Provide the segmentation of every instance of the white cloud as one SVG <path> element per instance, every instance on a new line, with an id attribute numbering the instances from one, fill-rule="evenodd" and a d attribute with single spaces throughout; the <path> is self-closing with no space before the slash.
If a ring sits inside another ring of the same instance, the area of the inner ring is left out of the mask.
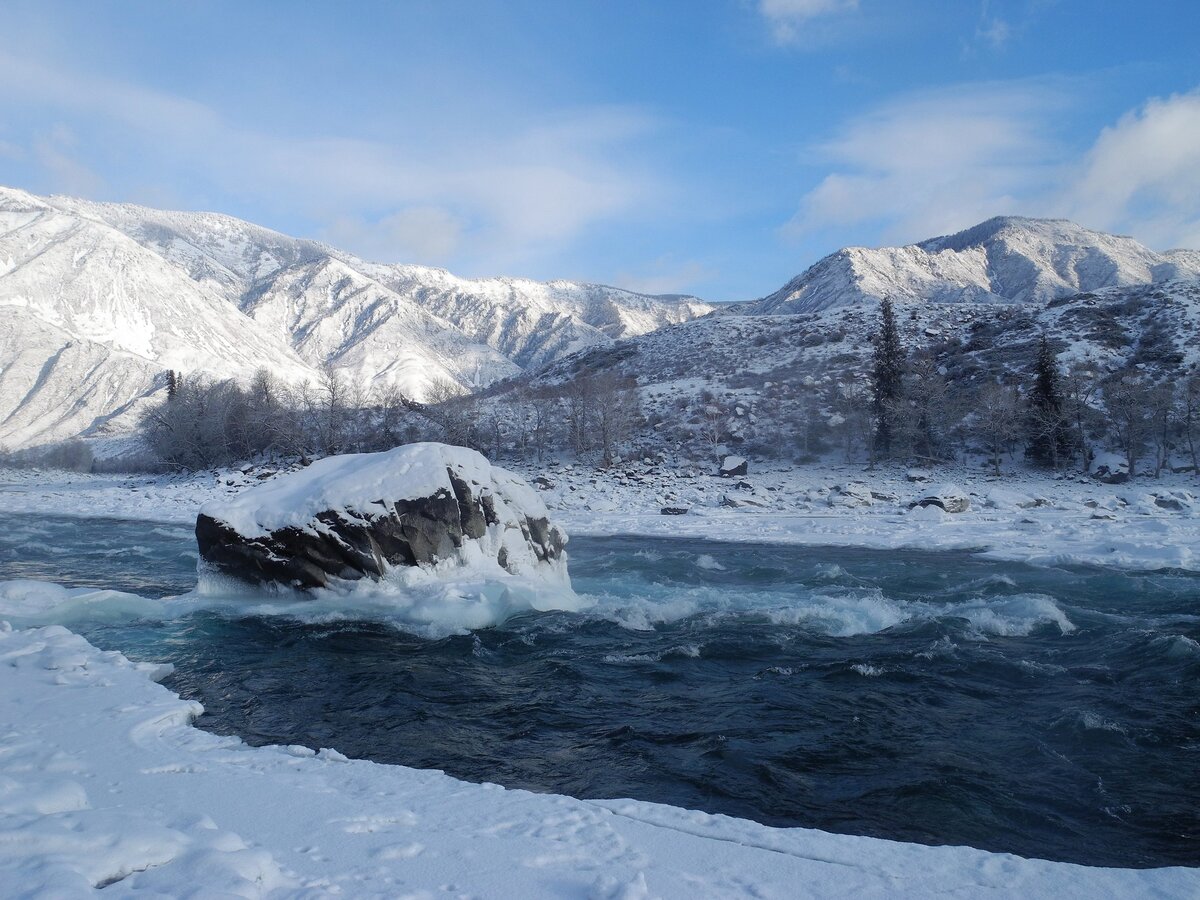
<path id="1" fill-rule="evenodd" d="M 976 31 L 976 39 L 991 45 L 995 50 L 1003 47 L 1009 40 L 1012 34 L 1012 28 L 1006 21 L 1000 18 L 990 18 L 981 22 Z"/>
<path id="2" fill-rule="evenodd" d="M 628 148 L 657 128 L 659 123 L 638 109 L 595 106 L 522 119 L 519 125 L 499 112 L 490 123 L 464 123 L 449 114 L 440 122 L 414 120 L 397 142 L 314 133 L 280 134 L 236 123 L 205 104 L 156 90 L 0 53 L 0 97 L 44 114 L 61 116 L 112 136 L 111 153 L 133 150 L 157 167 L 160 182 L 197 184 L 201 190 L 256 199 L 263 206 L 306 216 L 328 237 L 343 236 L 350 250 L 389 260 L 455 262 L 472 269 L 514 270 L 549 249 L 560 248 L 591 226 L 650 206 L 663 196 L 665 179 L 629 158 Z M 26 140 L 56 190 L 87 195 L 97 189 L 82 170 L 70 172 L 72 158 L 60 142 Z M 134 190 L 147 195 L 163 189 L 149 174 Z"/>
<path id="3" fill-rule="evenodd" d="M 1028 194 L 1050 187 L 1062 149 L 1053 138 L 1052 118 L 1068 99 L 1061 85 L 1033 82 L 1013 84 L 985 84 L 909 95 L 848 122 L 837 136 L 813 149 L 813 161 L 835 169 L 802 199 L 800 209 L 784 230 L 799 235 L 838 227 L 871 223 L 880 227 L 884 240 L 908 241 L 938 233 L 999 213 L 1020 211 Z"/>
<path id="4" fill-rule="evenodd" d="M 1156 246 L 1186 246 L 1200 249 L 1200 89 L 1188 93 L 1152 99 L 1139 109 L 1126 114 L 1116 124 L 1102 131 L 1060 201 L 1068 215 L 1099 227 L 1129 230 Z"/>
<path id="5" fill-rule="evenodd" d="M 1002 49 L 1009 41 L 1013 34 L 1013 28 L 1007 20 L 997 15 L 992 15 L 989 0 L 981 0 L 979 21 L 975 33 L 975 42 L 987 44 L 994 50 Z"/>
<path id="6" fill-rule="evenodd" d="M 43 169 L 52 174 L 60 192 L 85 196 L 104 189 L 104 182 L 102 178 L 77 158 L 78 139 L 68 127 L 60 124 L 34 137 L 31 149 L 34 157 Z"/>
<path id="7" fill-rule="evenodd" d="M 419 260 L 425 264 L 437 265 L 447 262 L 460 245 L 465 228 L 463 221 L 446 209 L 429 206 L 409 207 L 375 220 L 352 216 L 339 216 L 320 234 L 321 238 L 329 244 L 340 247 L 352 247 L 360 255 L 374 261 Z"/>
<path id="8" fill-rule="evenodd" d="M 814 20 L 854 11 L 858 6 L 858 0 L 759 0 L 758 8 L 761 15 L 765 18 L 775 40 L 781 43 L 794 43 L 804 35 L 806 29 Z"/>
<path id="9" fill-rule="evenodd" d="M 813 161 L 833 169 L 804 198 L 783 232 L 796 237 L 849 228 L 873 227 L 883 242 L 903 243 L 957 230 L 1001 213 L 1068 217 L 1086 226 L 1130 233 L 1152 247 L 1200 246 L 1200 91 L 1150 101 L 1102 132 L 1084 155 L 1059 138 L 1059 122 L 1077 87 L 1066 81 L 1037 81 L 974 85 L 904 97 L 846 123 L 838 135 L 813 149 Z"/>
<path id="10" fill-rule="evenodd" d="M 680 261 L 670 256 L 662 256 L 637 271 L 622 271 L 614 277 L 613 282 L 626 289 L 648 294 L 677 294 L 688 293 L 696 285 L 715 277 L 719 274 L 712 268 L 697 260 Z"/>

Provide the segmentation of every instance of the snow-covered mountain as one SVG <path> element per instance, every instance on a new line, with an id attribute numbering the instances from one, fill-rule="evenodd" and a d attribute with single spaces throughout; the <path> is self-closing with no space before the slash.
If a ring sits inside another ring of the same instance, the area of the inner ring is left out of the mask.
<path id="1" fill-rule="evenodd" d="M 909 353 L 926 357 L 961 396 L 986 383 L 1028 379 L 1042 335 L 1048 337 L 1062 367 L 1084 362 L 1100 373 L 1134 370 L 1168 382 L 1200 365 L 1200 252 L 1180 249 L 1158 254 L 1130 239 L 1088 230 L 1067 222 L 1008 218 L 991 220 L 966 231 L 903 248 L 844 250 L 825 258 L 780 291 L 761 300 L 568 357 L 496 388 L 489 401 L 503 406 L 510 391 L 527 384 L 551 392 L 583 373 L 611 372 L 637 383 L 647 426 L 636 438 L 643 446 L 696 451 L 715 427 L 710 417 L 716 409 L 732 443 L 766 456 L 805 455 L 807 446 L 794 447 L 802 423 L 843 416 L 836 398 L 851 396 L 850 384 L 864 385 L 879 320 L 879 301 L 886 296 L 896 301 L 901 342 Z"/>
<path id="2" fill-rule="evenodd" d="M 167 369 L 210 372 L 227 377 L 248 378 L 261 366 L 292 383 L 317 374 L 290 347 L 233 307 L 218 293 L 118 231 L 96 221 L 67 214 L 30 195 L 7 190 L 0 194 L 0 443 L 12 447 L 78 434 L 107 425 L 128 427 L 140 399 L 166 384 L 160 376 Z"/>
<path id="3" fill-rule="evenodd" d="M 104 221 L 186 270 L 191 277 L 211 285 L 244 310 L 257 306 L 259 296 L 269 292 L 275 280 L 283 277 L 293 284 L 305 277 L 288 273 L 332 259 L 354 274 L 360 286 L 364 278 L 396 296 L 390 299 L 395 308 L 418 306 L 477 343 L 486 344 L 520 367 L 541 364 L 588 346 L 607 343 L 706 314 L 714 307 L 691 297 L 645 295 L 605 286 L 566 281 L 542 282 L 517 278 L 463 279 L 442 269 L 418 265 L 374 263 L 314 241 L 292 238 L 226 215 L 164 211 L 121 204 L 105 204 L 55 197 L 49 199 L 78 214 Z M 340 343 L 353 342 L 355 336 L 348 333 Z"/>
<path id="4" fill-rule="evenodd" d="M 1039 303 L 1080 292 L 1200 276 L 1200 252 L 1184 250 L 1155 253 L 1131 238 L 1094 231 L 1063 220 L 997 217 L 955 234 L 896 248 L 847 248 L 827 256 L 774 293 L 738 309 L 748 314 L 807 313 L 868 302 L 876 303 L 886 296 L 897 302 Z"/>
<path id="5" fill-rule="evenodd" d="M 364 388 L 390 384 L 419 399 L 435 381 L 448 380 L 469 390 L 576 351 L 702 315 L 713 308 L 693 298 L 652 297 L 597 285 L 502 278 L 467 280 L 435 268 L 371 263 L 314 241 L 297 239 L 221 214 L 164 211 L 61 197 L 40 197 L 0 187 L 0 446 L 12 448 L 129 429 L 146 400 L 164 387 L 166 369 L 245 379 L 262 366 L 290 383 L 315 382 L 327 364 L 353 377 Z"/>

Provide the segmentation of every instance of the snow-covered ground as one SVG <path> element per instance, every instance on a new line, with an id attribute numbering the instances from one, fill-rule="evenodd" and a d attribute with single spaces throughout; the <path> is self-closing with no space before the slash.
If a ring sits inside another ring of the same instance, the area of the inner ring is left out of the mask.
<path id="1" fill-rule="evenodd" d="M 819 466 L 754 471 L 742 478 L 719 478 L 696 469 L 666 470 L 651 467 L 612 477 L 550 469 L 546 502 L 571 534 L 640 534 L 788 544 L 980 551 L 993 558 L 1041 564 L 1092 564 L 1139 569 L 1200 569 L 1200 479 L 1175 475 L 1109 486 L 1083 477 L 1054 478 L 1036 475 L 991 477 L 967 470 L 921 474 L 898 469 L 864 472 L 861 466 Z M 967 495 L 971 504 L 965 512 L 950 514 L 935 508 L 909 509 L 915 500 L 940 490 L 957 490 Z M 662 508 L 688 509 L 684 515 L 662 515 Z"/>
<path id="2" fill-rule="evenodd" d="M 1173 568 L 1200 570 L 1200 479 L 1188 474 L 1138 479 L 1123 485 L 1108 485 L 1078 476 L 1007 475 L 997 478 L 966 469 L 921 473 L 895 468 L 866 473 L 861 466 L 754 467 L 746 477 L 718 478 L 713 467 L 673 467 L 640 463 L 603 473 L 587 467 L 550 463 L 543 466 L 507 466 L 535 481 L 555 518 L 572 534 L 640 534 L 790 544 L 899 548 L 980 550 L 992 557 L 1041 564 L 1083 563 L 1142 569 Z M 193 523 L 201 504 L 262 482 L 273 468 L 199 473 L 191 476 L 101 476 L 0 469 L 0 511 Z M 909 510 L 909 503 L 950 480 L 971 498 L 969 510 L 947 515 L 936 509 Z M 684 515 L 662 515 L 663 507 L 687 509 Z"/>
<path id="3" fill-rule="evenodd" d="M 0 630 L 0 878 L 7 896 L 80 897 L 101 886 L 109 896 L 214 897 L 589 897 L 860 897 L 1001 896 L 1084 898 L 1127 896 L 1195 897 L 1200 877 L 1191 869 L 1119 870 L 1056 864 L 961 848 L 935 848 L 797 829 L 773 829 L 750 822 L 629 800 L 589 801 L 463 783 L 441 773 L 349 760 L 334 751 L 287 747 L 252 748 L 235 739 L 207 734 L 188 724 L 202 710 L 152 681 L 163 671 L 96 648 L 58 625 L 39 629 Z"/>
<path id="4" fill-rule="evenodd" d="M 73 897 L 106 885 L 106 893 L 160 896 L 666 897 L 929 896 L 1194 897 L 1200 894 L 1200 872 L 1194 869 L 1115 870 L 1036 861 L 962 848 L 935 848 L 799 829 L 784 829 L 630 800 L 584 801 L 460 782 L 440 773 L 345 759 L 334 750 L 250 746 L 191 727 L 201 708 L 154 683 L 163 671 L 98 649 L 60 626 L 15 630 L 0 624 L 0 879 L 5 893 Z M 640 465 L 608 474 L 557 464 L 526 471 L 543 477 L 542 498 L 570 532 L 701 536 L 716 539 L 883 547 L 978 548 L 1007 559 L 1200 569 L 1200 507 L 1193 482 L 1180 477 L 1113 486 L 1067 478 L 990 478 L 964 472 L 949 473 L 971 504 L 965 513 L 907 507 L 930 489 L 949 494 L 946 472 L 927 482 L 900 470 L 871 473 L 831 466 L 752 472 L 744 478 L 719 478 L 699 470 Z M 0 510 L 192 523 L 201 504 L 264 481 L 257 469 L 172 477 L 91 476 L 10 471 L 0 473 Z M 662 506 L 688 510 L 681 515 L 662 515 Z"/>

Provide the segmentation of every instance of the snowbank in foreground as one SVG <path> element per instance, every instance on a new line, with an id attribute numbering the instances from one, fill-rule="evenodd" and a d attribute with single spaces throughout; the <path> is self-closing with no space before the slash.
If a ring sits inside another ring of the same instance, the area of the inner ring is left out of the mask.
<path id="1" fill-rule="evenodd" d="M 1194 897 L 1200 876 L 1192 869 L 1116 870 L 1058 864 L 959 848 L 934 848 L 799 829 L 775 829 L 740 820 L 631 801 L 585 801 L 460 782 L 437 772 L 348 760 L 336 752 L 290 747 L 250 748 L 236 739 L 211 735 L 189 725 L 202 709 L 154 683 L 163 667 L 132 663 L 119 653 L 100 651 L 60 626 L 16 631 L 0 624 L 0 882 L 11 895 L 82 896 L 101 886 L 109 896 L 433 896 L 645 898 L 842 896 L 846 897 L 1041 896 L 1092 898 L 1103 896 Z"/>

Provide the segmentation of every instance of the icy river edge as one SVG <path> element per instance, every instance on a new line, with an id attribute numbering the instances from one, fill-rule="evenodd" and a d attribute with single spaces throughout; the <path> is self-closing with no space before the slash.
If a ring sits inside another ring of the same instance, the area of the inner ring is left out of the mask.
<path id="1" fill-rule="evenodd" d="M 1044 896 L 1091 898 L 1102 896 L 1194 897 L 1200 874 L 1185 868 L 1135 870 L 1080 867 L 962 848 L 930 847 L 800 829 L 776 829 L 741 820 L 628 800 L 586 801 L 461 782 L 437 772 L 347 759 L 335 751 L 287 747 L 252 748 L 237 739 L 212 735 L 189 724 L 202 710 L 153 681 L 163 670 L 97 649 L 62 627 L 0 631 L 0 720 L 6 728 L 0 760 L 0 861 L 8 888 L 19 894 L 44 892 L 73 897 L 105 885 L 109 895 L 212 896 L 430 896 L 639 898 L 644 897 L 821 897 Z"/>
<path id="2" fill-rule="evenodd" d="M 575 896 L 598 897 L 705 896 L 904 896 L 1005 894 L 1027 896 L 1195 896 L 1200 880 L 1195 869 L 1118 870 L 1029 860 L 963 848 L 938 848 L 783 828 L 632 801 L 588 801 L 468 784 L 434 772 L 343 759 L 337 752 L 274 747 L 256 748 L 191 727 L 200 710 L 151 680 L 163 673 L 96 648 L 61 627 L 0 632 L 4 737 L 0 759 L 1 863 L 17 890 L 48 889 L 69 897 L 107 883 L 109 893 L 260 896 Z M 1123 487 L 1066 484 L 1065 498 L 1030 509 L 1010 485 L 1011 509 L 988 507 L 958 516 L 903 514 L 898 504 L 875 509 L 776 510 L 699 508 L 686 517 L 657 516 L 658 492 L 617 482 L 595 484 L 586 476 L 573 485 L 560 477 L 551 504 L 576 533 L 675 533 L 729 539 L 875 546 L 970 547 L 1036 562 L 1067 560 L 1144 568 L 1197 568 L 1200 522 L 1189 508 L 1167 511 L 1153 501 L 1154 482 Z M 4 510 L 189 522 L 201 500 L 238 489 L 252 477 L 236 473 L 180 480 L 66 476 L 35 481 L 20 473 L 0 493 Z M 1113 508 L 1112 518 L 1090 519 L 1096 492 Z"/>

